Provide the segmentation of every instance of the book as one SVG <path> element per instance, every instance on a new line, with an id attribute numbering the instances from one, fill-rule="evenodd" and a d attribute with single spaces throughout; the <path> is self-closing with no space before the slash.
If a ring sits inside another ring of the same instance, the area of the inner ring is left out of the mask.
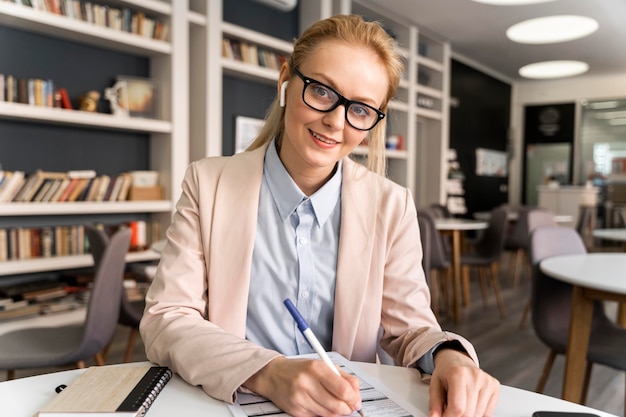
<path id="1" fill-rule="evenodd" d="M 91 366 L 72 383 L 64 389 L 39 411 L 38 416 L 43 417 L 79 417 L 83 416 L 114 417 L 134 417 L 144 415 L 164 387 L 172 376 L 172 372 L 166 367 L 150 365 L 139 366 Z"/>

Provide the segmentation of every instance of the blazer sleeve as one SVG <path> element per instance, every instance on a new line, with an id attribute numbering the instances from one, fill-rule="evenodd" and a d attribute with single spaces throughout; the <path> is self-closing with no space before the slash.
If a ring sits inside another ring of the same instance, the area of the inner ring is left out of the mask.
<path id="1" fill-rule="evenodd" d="M 241 384 L 280 353 L 265 349 L 245 340 L 245 320 L 236 328 L 222 328 L 220 320 L 213 322 L 209 316 L 209 299 L 224 300 L 225 305 L 235 301 L 218 287 L 214 292 L 208 276 L 220 276 L 219 272 L 211 272 L 217 265 L 211 265 L 209 246 L 213 240 L 222 240 L 221 236 L 213 237 L 213 217 L 218 186 L 223 181 L 225 158 L 191 164 L 187 169 L 182 186 L 182 194 L 177 204 L 172 222 L 166 233 L 167 240 L 155 278 L 146 296 L 146 310 L 139 326 L 149 360 L 158 364 L 169 367 L 190 384 L 199 386 L 212 397 L 232 403 Z M 233 297 L 247 301 L 248 287 L 237 286 L 237 280 L 244 281 L 250 277 L 235 277 L 231 283 L 222 285 L 235 293 Z M 242 262 L 241 257 L 231 251 L 220 253 L 225 264 Z M 232 315 L 245 317 L 245 311 L 236 311 Z M 208 163 L 211 167 L 210 171 L 205 167 Z M 220 309 L 220 305 L 212 307 Z"/>

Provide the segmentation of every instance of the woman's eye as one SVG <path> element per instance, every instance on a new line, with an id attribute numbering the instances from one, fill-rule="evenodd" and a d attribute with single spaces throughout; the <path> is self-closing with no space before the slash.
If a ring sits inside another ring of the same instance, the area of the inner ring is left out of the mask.
<path id="1" fill-rule="evenodd" d="M 370 115 L 371 111 L 367 106 L 358 104 L 352 104 L 350 107 L 350 112 L 359 117 L 367 117 Z"/>

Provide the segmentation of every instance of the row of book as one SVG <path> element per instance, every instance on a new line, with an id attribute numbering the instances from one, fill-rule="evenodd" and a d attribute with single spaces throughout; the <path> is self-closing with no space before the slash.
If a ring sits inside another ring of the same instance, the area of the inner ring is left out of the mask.
<path id="1" fill-rule="evenodd" d="M 83 170 L 63 172 L 55 172 L 38 170 L 28 175 L 23 171 L 0 171 L 0 203 L 17 202 L 74 202 L 79 201 L 100 202 L 125 201 L 128 197 L 133 181 L 133 176 L 129 173 L 121 173 L 116 176 L 98 175 L 92 170 Z"/>
<path id="2" fill-rule="evenodd" d="M 3 1 L 30 7 L 34 9 L 67 17 L 71 19 L 78 20 L 109 28 L 159 40 L 166 41 L 168 37 L 169 27 L 167 23 L 146 15 L 143 11 L 136 11 L 126 7 L 119 8 L 104 4 L 98 4 L 90 1 L 76 0 L 5 0 Z"/>
<path id="3" fill-rule="evenodd" d="M 68 225 L 64 226 L 36 227 L 30 228 L 26 227 L 4 228 L 0 230 L 0 261 L 21 260 L 45 257 L 79 255 L 89 253 L 89 248 L 88 241 L 85 237 L 84 228 L 82 225 Z"/>
<path id="4" fill-rule="evenodd" d="M 64 225 L 37 227 L 22 227 L 0 228 L 0 261 L 20 260 L 61 256 L 81 255 L 89 253 L 89 241 L 85 238 L 84 225 Z M 147 222 L 140 220 L 134 220 L 129 222 L 110 224 L 97 224 L 109 236 L 121 228 L 131 228 L 131 234 L 130 251 L 146 250 L 153 243 L 159 239 L 160 231 L 158 222 Z"/>
<path id="5" fill-rule="evenodd" d="M 51 80 L 35 79 L 19 78 L 9 74 L 9 75 L 0 74 L 0 101 L 20 103 L 43 107 L 72 108 L 66 88 L 60 88 L 55 90 L 54 82 Z"/>
<path id="6" fill-rule="evenodd" d="M 249 64 L 277 70 L 279 70 L 282 63 L 288 59 L 286 55 L 269 50 L 247 42 L 236 39 L 232 39 L 224 37 L 222 41 L 222 57 L 231 59 Z"/>
<path id="7" fill-rule="evenodd" d="M 85 305 L 89 299 L 94 276 L 93 272 L 66 273 L 56 278 L 45 278 L 27 282 L 18 283 L 0 287 L 0 320 L 16 319 L 34 315 L 47 314 L 77 309 Z M 128 300 L 132 302 L 143 299 L 150 284 L 145 278 L 129 271 L 124 274 L 124 287 Z"/>

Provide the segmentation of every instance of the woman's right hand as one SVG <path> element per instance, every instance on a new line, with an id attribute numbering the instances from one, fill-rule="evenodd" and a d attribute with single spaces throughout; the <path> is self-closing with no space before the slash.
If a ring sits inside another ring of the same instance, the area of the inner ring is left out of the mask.
<path id="1" fill-rule="evenodd" d="M 285 357 L 278 357 L 273 360 L 246 381 L 242 386 L 270 400 L 282 410 L 296 417 L 311 417 L 318 416 L 327 417 L 346 416 L 361 408 L 361 402 L 358 378 L 340 371 L 340 377 L 321 360 L 299 359 L 289 359 Z"/>

